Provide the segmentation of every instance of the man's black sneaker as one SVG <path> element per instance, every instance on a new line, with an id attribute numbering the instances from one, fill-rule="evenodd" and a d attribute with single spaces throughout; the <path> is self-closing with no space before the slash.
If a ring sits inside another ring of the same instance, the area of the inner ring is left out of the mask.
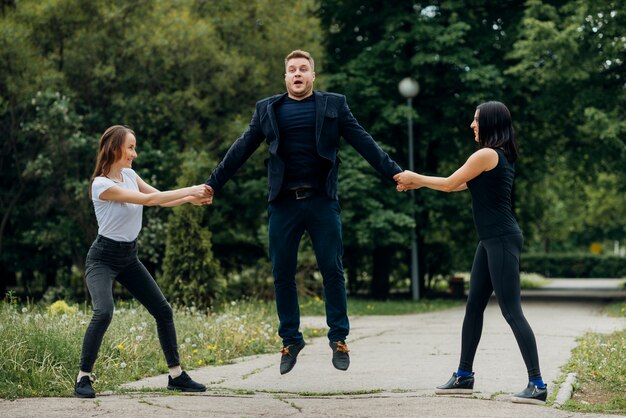
<path id="1" fill-rule="evenodd" d="M 184 370 L 181 375 L 175 378 L 168 376 L 168 384 L 167 388 L 170 390 L 176 390 L 184 392 L 206 392 L 206 386 L 196 382 L 190 378 L 188 374 Z"/>
<path id="2" fill-rule="evenodd" d="M 80 380 L 75 383 L 75 389 L 74 396 L 80 398 L 95 398 L 95 392 L 92 387 L 92 383 L 89 376 L 83 376 Z"/>
<path id="3" fill-rule="evenodd" d="M 284 347 L 280 350 L 281 354 L 280 370 L 280 374 L 283 375 L 291 371 L 296 363 L 299 352 L 305 347 L 305 343 L 303 342 L 299 344 L 294 344 Z"/>
<path id="4" fill-rule="evenodd" d="M 443 385 L 436 387 L 435 393 L 439 395 L 460 394 L 473 394 L 474 378 L 474 372 L 469 376 L 463 376 L 465 377 L 458 376 L 456 372 L 454 372 L 448 382 Z"/>
<path id="5" fill-rule="evenodd" d="M 343 371 L 347 370 L 350 364 L 349 351 L 348 346 L 342 341 L 338 341 L 336 342 L 330 342 L 329 344 L 332 350 L 333 350 L 332 363 L 335 368 Z"/>
<path id="6" fill-rule="evenodd" d="M 514 395 L 511 400 L 515 403 L 534 404 L 540 405 L 544 404 L 547 398 L 548 391 L 547 390 L 547 385 L 542 388 L 538 387 L 533 383 L 529 382 L 528 386 L 521 392 Z"/>

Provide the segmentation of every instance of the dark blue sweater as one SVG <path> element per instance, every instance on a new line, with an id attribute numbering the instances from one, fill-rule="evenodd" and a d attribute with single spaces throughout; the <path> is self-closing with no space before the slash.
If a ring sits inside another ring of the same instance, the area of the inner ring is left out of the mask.
<path id="1" fill-rule="evenodd" d="M 291 189 L 304 186 L 309 186 L 321 190 L 330 167 L 330 162 L 320 157 L 316 149 L 315 134 L 315 99 L 313 95 L 303 100 L 299 101 L 286 97 L 276 108 L 276 113 L 280 142 L 278 154 L 285 165 L 283 181 L 283 189 Z"/>

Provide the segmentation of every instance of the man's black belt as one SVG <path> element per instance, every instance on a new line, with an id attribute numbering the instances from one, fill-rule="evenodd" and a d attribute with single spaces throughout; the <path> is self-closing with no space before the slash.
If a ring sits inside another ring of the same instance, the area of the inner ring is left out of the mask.
<path id="1" fill-rule="evenodd" d="M 300 189 L 292 190 L 287 190 L 287 195 L 298 200 L 306 199 L 316 194 L 317 194 L 317 190 L 313 188 L 304 188 Z"/>

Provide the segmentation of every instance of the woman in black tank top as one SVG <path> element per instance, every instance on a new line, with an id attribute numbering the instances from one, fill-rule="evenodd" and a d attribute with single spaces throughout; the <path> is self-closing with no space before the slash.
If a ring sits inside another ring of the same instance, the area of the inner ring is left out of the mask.
<path id="1" fill-rule="evenodd" d="M 517 151 L 510 112 L 504 104 L 493 101 L 478 105 L 470 127 L 474 132 L 474 139 L 479 145 L 479 149 L 469 157 L 465 164 L 448 177 L 425 176 L 407 170 L 394 176 L 399 192 L 423 187 L 446 192 L 452 192 L 470 189 L 474 222 L 480 240 L 477 247 L 472 267 L 469 293 L 462 330 L 462 346 L 459 367 L 446 384 L 437 387 L 436 394 L 447 394 L 472 393 L 474 384 L 473 361 L 482 332 L 483 314 L 492 293 L 494 292 L 503 315 L 513 331 L 528 371 L 529 382 L 526 389 L 512 397 L 513 402 L 543 404 L 547 397 L 547 387 L 542 380 L 539 365 L 536 342 L 533 331 L 524 316 L 521 306 L 519 264 L 523 238 L 512 210 L 511 197 Z"/>

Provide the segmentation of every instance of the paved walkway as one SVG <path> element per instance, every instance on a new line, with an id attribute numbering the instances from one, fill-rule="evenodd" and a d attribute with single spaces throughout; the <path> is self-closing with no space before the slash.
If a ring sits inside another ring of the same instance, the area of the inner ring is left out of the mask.
<path id="1" fill-rule="evenodd" d="M 486 311 L 483 335 L 475 362 L 477 393 L 472 397 L 438 397 L 433 394 L 433 387 L 446 381 L 457 366 L 460 347 L 460 330 L 464 311 L 462 307 L 434 313 L 418 315 L 352 317 L 352 334 L 348 341 L 351 351 L 352 364 L 347 372 L 336 371 L 331 364 L 331 352 L 324 337 L 312 340 L 300 354 L 297 365 L 291 373 L 281 376 L 278 371 L 279 353 L 244 358 L 232 365 L 204 368 L 190 372 L 195 379 L 208 385 L 209 389 L 205 394 L 181 395 L 150 391 L 150 388 L 164 388 L 167 376 L 159 376 L 128 384 L 127 388 L 134 392 L 122 395 L 102 395 L 94 400 L 81 400 L 70 398 L 47 398 L 0 401 L 0 416 L 23 417 L 44 416 L 57 417 L 113 416 L 160 417 L 326 417 L 562 417 L 599 417 L 603 415 L 564 412 L 551 407 L 512 404 L 509 400 L 511 394 L 521 390 L 527 383 L 526 371 L 513 335 L 493 300 Z M 599 301 L 550 301 L 533 300 L 524 303 L 524 310 L 537 338 L 543 376 L 552 393 L 558 389 L 553 382 L 561 376 L 560 368 L 568 359 L 578 337 L 589 331 L 606 333 L 626 328 L 626 319 L 605 317 L 599 313 L 604 304 Z M 303 321 L 315 327 L 323 326 L 323 318 L 311 317 Z"/>
<path id="2" fill-rule="evenodd" d="M 626 288 L 624 285 L 626 279 L 579 279 L 557 278 L 549 280 L 548 284 L 539 289 L 522 290 L 522 295 L 527 300 L 533 298 L 549 298 L 562 300 L 565 299 L 574 299 L 583 300 L 594 299 L 615 300 L 622 300 L 626 299 Z"/>

